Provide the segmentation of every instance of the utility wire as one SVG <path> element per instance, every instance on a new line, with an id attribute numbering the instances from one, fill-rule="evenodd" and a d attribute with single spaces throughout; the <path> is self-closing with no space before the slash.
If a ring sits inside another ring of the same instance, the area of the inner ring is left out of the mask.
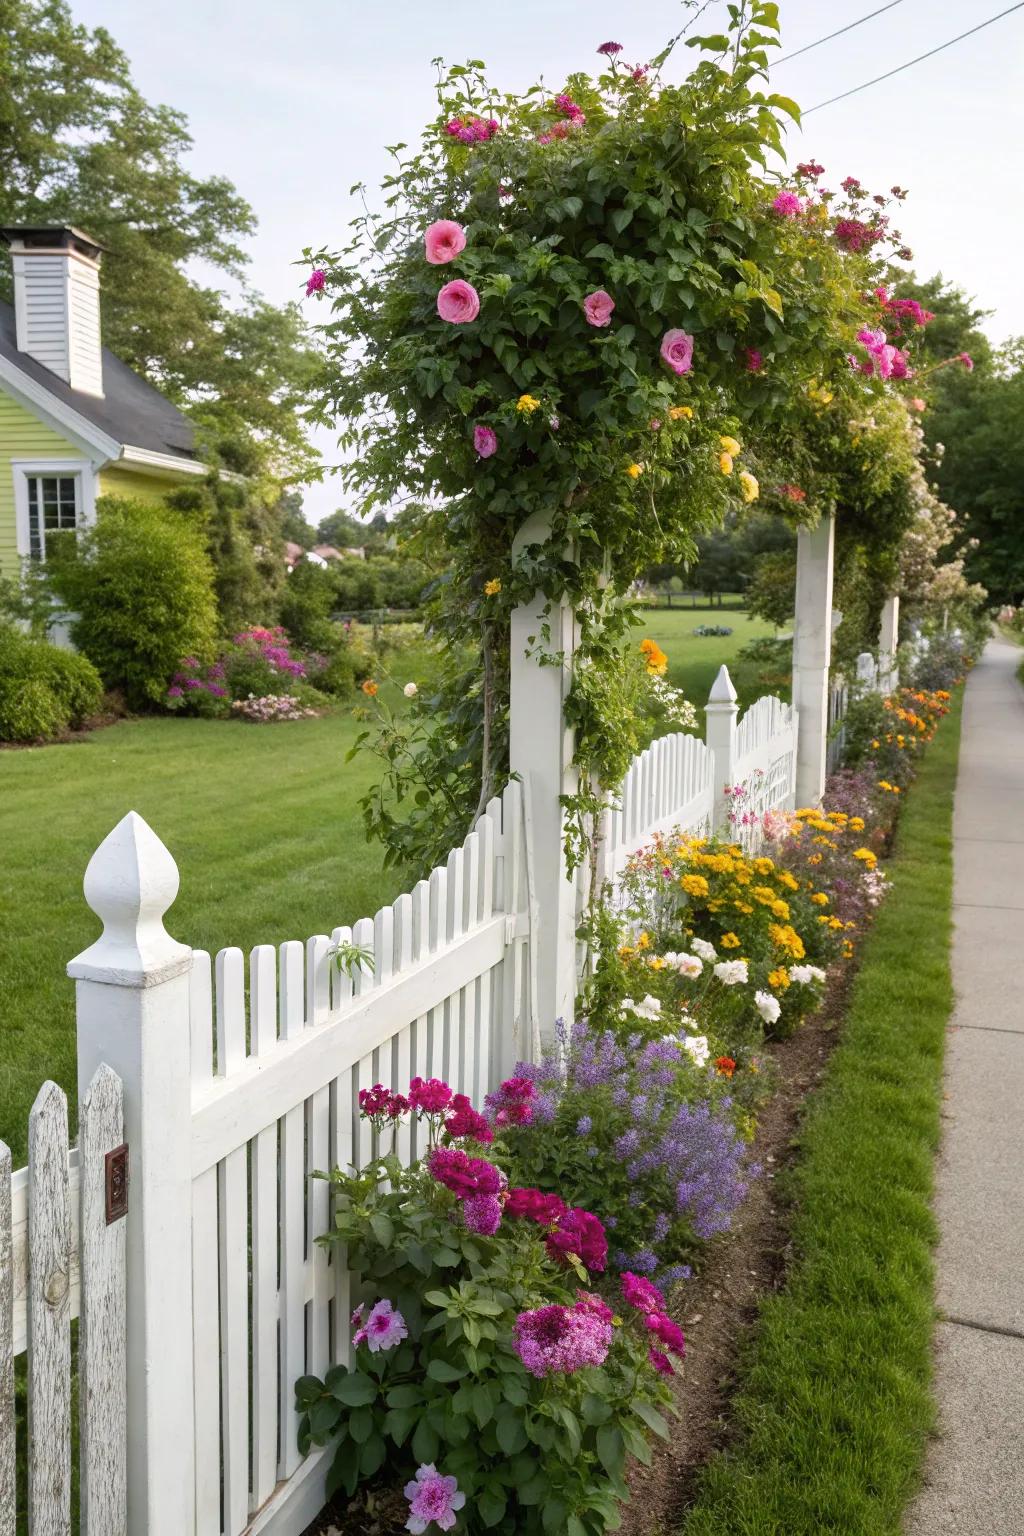
<path id="1" fill-rule="evenodd" d="M 927 52 L 884 74 L 814 106 L 801 114 L 802 119 L 813 112 L 845 99 L 876 84 L 891 78 L 907 69 L 944 51 L 959 42 L 983 30 L 995 22 L 1023 8 L 1024 0 L 1018 0 L 1018 3 Z"/>
<path id="2" fill-rule="evenodd" d="M 852 22 L 846 26 L 811 43 L 799 49 L 772 60 L 772 68 L 777 67 L 781 62 L 786 62 L 799 56 L 858 27 L 868 21 L 901 4 L 904 0 L 890 0 L 890 3 Z"/>

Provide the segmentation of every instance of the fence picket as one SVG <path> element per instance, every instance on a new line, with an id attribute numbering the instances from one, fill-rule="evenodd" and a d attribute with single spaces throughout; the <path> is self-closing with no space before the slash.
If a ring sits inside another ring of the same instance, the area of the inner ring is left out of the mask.
<path id="1" fill-rule="evenodd" d="M 193 1347 L 195 1430 L 196 1536 L 220 1536 L 220 1347 L 217 1170 L 213 1167 L 193 1181 L 192 1203 Z M 193 953 L 189 984 L 189 1003 L 192 1091 L 194 1095 L 212 1080 L 213 1072 L 213 1005 L 211 956 L 198 949 Z"/>
<path id="2" fill-rule="evenodd" d="M 331 1251 L 330 1264 L 334 1272 L 334 1289 L 332 1343 L 332 1363 L 348 1365 L 350 1360 L 351 1277 L 347 1262 L 347 1249 L 336 1245 Z M 347 1171 L 353 1160 L 353 1131 L 351 1097 L 351 1070 L 330 1084 L 330 1143 L 332 1151 L 331 1164 Z M 352 997 L 352 980 L 348 970 L 332 961 L 331 970 L 331 1007 L 332 1017 L 342 1012 Z M 352 930 L 347 927 L 338 927 L 332 931 L 332 943 L 335 947 L 349 945 L 352 940 Z"/>
<path id="3" fill-rule="evenodd" d="M 280 1177 L 280 1361 L 279 1386 L 279 1476 L 289 1478 L 301 1462 L 297 1442 L 298 1417 L 294 1405 L 294 1383 L 305 1371 L 305 1110 L 301 1105 L 288 1111 L 281 1120 Z M 281 945 L 279 975 L 280 1037 L 290 1041 L 302 1033 L 304 1022 L 303 947 L 298 941 L 289 941 Z"/>
<path id="4" fill-rule="evenodd" d="M 328 1253 L 314 1238 L 325 1232 L 329 1223 L 330 1189 L 324 1180 L 310 1177 L 315 1171 L 326 1172 L 330 1161 L 330 1088 L 326 1086 L 314 1092 L 307 1104 L 307 1231 L 313 1283 L 311 1304 L 308 1311 L 307 1370 L 323 1377 L 330 1362 L 330 1279 Z M 316 935 L 307 942 L 307 1028 L 315 1028 L 327 1022 L 330 1010 L 329 940 L 326 935 Z"/>
<path id="5" fill-rule="evenodd" d="M 374 1156 L 374 1141 L 372 1129 L 368 1121 L 360 1118 L 358 1106 L 358 1092 L 372 1088 L 375 1082 L 373 1053 L 369 1053 L 361 1058 L 353 1069 L 350 1112 L 352 1117 L 355 1160 L 359 1168 L 365 1167 Z M 375 930 L 373 920 L 364 918 L 357 921 L 353 930 L 353 942 L 360 948 L 369 950 L 374 954 L 373 969 L 368 971 L 365 967 L 359 967 L 353 977 L 353 996 L 362 997 L 376 985 L 376 971 Z"/>
<path id="6" fill-rule="evenodd" d="M 16 1455 L 13 1348 L 14 1339 L 13 1324 L 14 1292 L 12 1198 L 11 1190 L 12 1168 L 11 1154 L 6 1144 L 0 1141 L 0 1536 L 15 1536 L 16 1484 Z"/>
<path id="7" fill-rule="evenodd" d="M 278 1363 L 277 1318 L 278 1238 L 278 1122 L 258 1133 L 251 1145 L 251 1197 L 250 1210 L 252 1261 L 252 1508 L 259 1508 L 271 1494 L 277 1479 Z M 277 1043 L 276 951 L 272 945 L 255 946 L 250 957 L 250 1050 L 256 1058 L 268 1054 Z"/>
<path id="8" fill-rule="evenodd" d="M 460 988 L 443 1005 L 444 1029 L 447 1045 L 444 1076 L 446 1080 L 456 1085 L 459 1091 L 463 1091 L 465 1079 L 464 1029 L 465 1011 L 465 991 Z M 465 857 L 463 848 L 450 851 L 446 871 L 446 887 L 447 907 L 441 940 L 442 946 L 459 938 L 465 930 Z"/>
<path id="9" fill-rule="evenodd" d="M 224 1525 L 227 1536 L 234 1536 L 247 1525 L 249 1493 L 248 1299 L 248 1149 L 244 1146 L 228 1154 L 218 1167 L 222 1443 Z M 247 1053 L 243 953 L 238 947 L 221 950 L 216 959 L 217 1075 L 227 1078 L 243 1064 Z"/>
<path id="10" fill-rule="evenodd" d="M 412 897 L 405 893 L 394 902 L 394 947 L 395 969 L 400 972 L 406 970 L 411 963 L 413 950 L 412 917 Z M 400 1093 L 406 1094 L 412 1075 L 413 1027 L 409 1022 L 395 1036 L 392 1086 Z M 396 1148 L 399 1157 L 405 1164 L 411 1160 L 411 1134 L 409 1117 L 399 1123 Z"/>
<path id="11" fill-rule="evenodd" d="M 105 1158 L 123 1142 L 122 1084 L 117 1074 L 104 1064 L 96 1071 L 82 1104 L 79 1135 L 81 1220 L 80 1234 L 81 1313 L 78 1348 L 80 1429 L 80 1502 L 82 1530 L 90 1536 L 127 1536 L 126 1309 L 126 1223 L 122 1220 L 106 1224 Z"/>
<path id="12" fill-rule="evenodd" d="M 421 880 L 415 886 L 412 895 L 412 943 L 414 963 L 422 961 L 428 953 L 429 934 L 430 887 L 427 881 Z M 427 1014 L 418 1015 L 414 1024 L 413 1056 L 414 1064 L 413 1076 L 425 1078 L 429 1076 L 429 1018 Z M 423 1127 L 417 1122 L 412 1128 L 412 1152 L 414 1157 L 420 1156 L 425 1149 L 422 1143 Z"/>
<path id="13" fill-rule="evenodd" d="M 29 1206 L 28 1217 L 29 1273 L 28 1421 L 29 1429 L 29 1520 L 32 1536 L 71 1536 L 70 1262 L 72 1241 L 68 1170 L 68 1117 L 66 1097 L 56 1084 L 48 1080 L 38 1093 L 29 1118 Z"/>

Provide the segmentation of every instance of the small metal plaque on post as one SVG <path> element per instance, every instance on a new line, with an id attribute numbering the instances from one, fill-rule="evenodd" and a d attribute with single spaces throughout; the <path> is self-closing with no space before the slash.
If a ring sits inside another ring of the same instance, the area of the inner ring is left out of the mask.
<path id="1" fill-rule="evenodd" d="M 106 1221 L 108 1225 L 126 1216 L 128 1211 L 129 1165 L 129 1145 L 125 1143 L 105 1154 L 105 1209 Z"/>

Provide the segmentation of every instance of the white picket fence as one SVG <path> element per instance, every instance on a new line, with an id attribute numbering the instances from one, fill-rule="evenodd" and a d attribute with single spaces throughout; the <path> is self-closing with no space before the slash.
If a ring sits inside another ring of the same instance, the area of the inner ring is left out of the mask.
<path id="1" fill-rule="evenodd" d="M 126 1282 L 124 1221 L 107 1219 L 107 1159 L 123 1142 L 122 1085 L 116 1074 L 104 1065 L 93 1078 L 80 1107 L 79 1147 L 69 1153 L 67 1097 L 53 1081 L 43 1084 L 29 1116 L 29 1166 L 12 1174 L 9 1149 L 0 1142 L 0 1536 L 14 1536 L 19 1493 L 14 1402 L 14 1358 L 28 1351 L 28 1440 L 27 1487 L 21 1490 L 32 1536 L 63 1536 L 71 1531 L 72 1319 L 78 1317 L 79 1479 L 81 1530 L 91 1536 L 126 1536 Z"/>
<path id="2" fill-rule="evenodd" d="M 127 1275 L 127 1379 L 111 1441 L 128 1449 L 111 1475 L 111 1514 L 89 1518 L 88 1536 L 296 1536 L 322 1508 L 330 1452 L 298 1455 L 293 1389 L 296 1378 L 348 1360 L 351 1281 L 342 1255 L 316 1243 L 331 1223 L 329 1187 L 312 1172 L 366 1161 L 374 1152 L 372 1133 L 358 1115 L 358 1091 L 379 1081 L 404 1087 L 414 1075 L 442 1077 L 478 1102 L 518 1061 L 535 1055 L 554 1022 L 538 1016 L 534 958 L 553 893 L 534 888 L 528 784 L 512 781 L 445 865 L 374 917 L 300 942 L 207 954 L 178 945 L 162 926 L 179 884 L 173 859 L 140 817 L 131 812 L 96 851 L 85 877 L 86 900 L 105 925 L 101 938 L 68 967 L 77 984 L 79 1082 L 91 1082 L 98 1066 L 124 1083 L 124 1138 L 131 1147 L 132 1191 L 128 1220 L 103 1231 L 119 1242 Z M 761 699 L 741 718 L 725 667 L 709 699 L 706 742 L 682 733 L 659 740 L 636 759 L 603 823 L 599 873 L 613 882 L 631 852 L 657 831 L 729 832 L 727 784 L 747 783 L 756 809 L 793 805 L 798 720 L 778 699 Z M 104 1415 L 124 1376 L 123 1303 L 110 1303 L 113 1337 L 89 1326 L 83 1334 L 110 1357 Z M 60 1247 L 67 1279 L 61 1338 L 75 1309 L 73 1256 L 87 1264 L 85 1193 L 79 1243 L 69 1223 Z M 68 1466 L 50 1447 L 67 1439 L 62 1418 L 57 1439 L 33 1433 L 36 1461 L 64 1499 Z M 66 1128 L 59 1143 L 70 1191 L 77 1167 L 95 1177 L 91 1132 L 68 1158 Z M 351 946 L 373 952 L 372 966 L 339 967 L 334 956 Z M 23 1212 L 26 1174 L 0 1179 Z M 16 1312 L 8 1356 L 32 1338 Z M 407 1159 L 418 1154 L 414 1129 L 405 1127 L 398 1148 Z M 70 1528 L 59 1520 L 36 1528 L 60 1536 Z M 0 1489 L 10 1448 L 0 1435 Z M 57 1373 L 64 1381 L 66 1358 L 57 1349 Z"/>

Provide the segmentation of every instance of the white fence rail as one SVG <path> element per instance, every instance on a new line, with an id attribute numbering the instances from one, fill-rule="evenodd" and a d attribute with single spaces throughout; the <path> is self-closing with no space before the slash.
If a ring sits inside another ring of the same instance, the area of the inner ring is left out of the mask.
<path id="1" fill-rule="evenodd" d="M 81 1104 L 79 1149 L 69 1152 L 67 1099 L 55 1083 L 44 1083 L 29 1116 L 29 1167 L 12 1173 L 9 1149 L 0 1142 L 0 1536 L 14 1536 L 19 1495 L 14 1400 L 14 1358 L 28 1351 L 28 1459 L 23 1497 L 32 1536 L 65 1536 L 71 1529 L 72 1317 L 79 1317 L 78 1364 L 81 1529 L 91 1536 L 126 1536 L 126 1377 L 125 1222 L 108 1219 L 108 1156 L 122 1146 L 122 1086 L 116 1074 L 104 1066 L 97 1071 Z"/>

